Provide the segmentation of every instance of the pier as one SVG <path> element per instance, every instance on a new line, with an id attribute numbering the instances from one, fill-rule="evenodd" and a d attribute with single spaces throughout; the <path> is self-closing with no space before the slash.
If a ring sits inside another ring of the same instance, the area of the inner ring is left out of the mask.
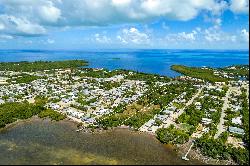
<path id="1" fill-rule="evenodd" d="M 183 157 L 182 155 L 182 160 L 184 160 L 188 161 L 189 159 L 188 160 L 187 156 L 192 148 L 194 144 L 194 141 L 192 141 L 192 143 L 187 152 Z"/>

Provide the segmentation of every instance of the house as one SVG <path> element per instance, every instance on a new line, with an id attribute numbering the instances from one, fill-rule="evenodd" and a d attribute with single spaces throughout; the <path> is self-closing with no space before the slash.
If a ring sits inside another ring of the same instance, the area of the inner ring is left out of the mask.
<path id="1" fill-rule="evenodd" d="M 231 127 L 228 128 L 229 132 L 238 134 L 243 135 L 244 134 L 244 130 L 240 128 L 236 127 L 229 126 Z"/>
<path id="2" fill-rule="evenodd" d="M 234 112 L 236 112 L 240 110 L 241 109 L 243 108 L 241 106 L 237 106 L 233 105 L 232 107 Z"/>
<path id="3" fill-rule="evenodd" d="M 91 124 L 93 124 L 97 121 L 93 118 L 88 118 L 87 120 L 86 118 L 86 123 Z"/>
<path id="4" fill-rule="evenodd" d="M 64 97 L 61 101 L 64 103 L 66 103 L 70 102 L 70 100 L 65 98 Z"/>
<path id="5" fill-rule="evenodd" d="M 8 99 L 7 98 L 7 102 L 11 102 L 9 103 L 14 102 L 15 102 L 15 99 L 11 97 Z"/>
<path id="6" fill-rule="evenodd" d="M 202 118 L 202 123 L 206 125 L 210 124 L 212 121 L 212 119 L 204 118 Z"/>
<path id="7" fill-rule="evenodd" d="M 200 102 L 196 102 L 195 105 L 197 106 L 201 106 L 201 103 Z"/>
<path id="8" fill-rule="evenodd" d="M 199 111 L 202 107 L 201 103 L 199 102 L 197 102 L 195 103 L 196 109 L 199 109 Z"/>
<path id="9" fill-rule="evenodd" d="M 164 115 L 157 115 L 155 119 L 158 119 L 162 121 L 166 119 L 167 117 Z"/>
<path id="10" fill-rule="evenodd" d="M 243 117 L 240 116 L 232 119 L 232 123 L 240 125 L 242 125 L 242 122 L 241 118 Z"/>
<path id="11" fill-rule="evenodd" d="M 209 111 L 214 112 L 218 111 L 215 109 L 209 109 Z"/>
<path id="12" fill-rule="evenodd" d="M 167 109 L 162 112 L 168 115 L 172 115 L 173 113 L 173 111 L 167 110 Z"/>
<path id="13" fill-rule="evenodd" d="M 111 111 L 107 109 L 100 109 L 100 110 L 95 112 L 94 114 L 99 115 L 107 114 Z"/>
<path id="14" fill-rule="evenodd" d="M 23 97 L 26 99 L 30 99 L 34 96 L 31 95 L 28 95 L 28 96 Z"/>
<path id="15" fill-rule="evenodd" d="M 52 109 L 56 110 L 60 108 L 60 105 L 52 103 L 50 106 Z"/>
<path id="16" fill-rule="evenodd" d="M 220 88 L 216 88 L 217 91 L 221 92 L 223 90 Z"/>
<path id="17" fill-rule="evenodd" d="M 168 111 L 176 111 L 177 108 L 174 106 L 172 106 L 166 109 L 170 110 Z"/>
<path id="18" fill-rule="evenodd" d="M 4 100 L 0 99 L 0 104 L 4 104 L 6 102 Z"/>
<path id="19" fill-rule="evenodd" d="M 203 127 L 202 132 L 207 133 L 209 132 L 209 128 L 204 128 Z"/>

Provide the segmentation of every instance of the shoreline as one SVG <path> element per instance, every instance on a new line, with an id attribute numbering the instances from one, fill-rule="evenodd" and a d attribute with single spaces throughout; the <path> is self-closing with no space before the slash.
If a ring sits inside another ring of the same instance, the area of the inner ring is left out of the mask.
<path id="1" fill-rule="evenodd" d="M 166 148 L 171 148 L 181 159 L 181 156 L 187 152 L 186 144 L 180 145 L 163 144 L 156 138 L 155 134 L 144 132 L 138 131 L 133 129 L 128 126 L 121 126 L 112 128 L 106 130 L 98 128 L 99 129 L 94 129 L 86 128 L 80 131 L 80 132 L 84 132 L 90 134 L 101 134 L 109 132 L 113 132 L 115 130 L 128 130 L 134 133 L 139 134 L 143 134 L 148 136 L 161 144 Z M 28 119 L 20 120 L 18 120 L 10 124 L 8 124 L 3 128 L 0 129 L 0 134 L 10 129 L 22 124 L 27 123 L 38 121 L 47 122 L 51 123 L 56 122 L 69 123 L 75 126 L 75 130 L 76 128 L 75 132 L 77 132 L 77 124 L 79 123 L 69 118 L 65 118 L 64 120 L 58 121 L 54 121 L 49 118 L 40 118 L 36 115 Z M 197 160 L 201 162 L 206 165 L 206 164 L 211 165 L 238 165 L 232 161 L 222 160 L 213 159 L 202 155 L 200 151 L 196 149 L 191 149 L 190 153 L 188 155 L 189 158 L 193 160 Z"/>
<path id="2" fill-rule="evenodd" d="M 195 159 L 200 161 L 205 164 L 212 165 L 238 165 L 238 164 L 230 160 L 222 160 L 214 159 L 210 157 L 206 156 L 203 155 L 199 149 L 192 148 L 189 153 L 188 156 L 188 158 Z M 176 150 L 179 155 L 183 156 L 187 151 L 187 146 L 186 148 L 187 143 L 180 145 L 175 145 L 173 146 Z"/>

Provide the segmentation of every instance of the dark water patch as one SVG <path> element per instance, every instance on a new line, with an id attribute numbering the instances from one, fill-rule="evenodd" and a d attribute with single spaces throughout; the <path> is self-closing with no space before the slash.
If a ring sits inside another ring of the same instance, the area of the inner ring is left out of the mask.
<path id="1" fill-rule="evenodd" d="M 66 121 L 58 122 L 54 122 L 38 120 L 34 120 L 16 125 L 0 132 L 0 164 L 202 164 L 198 161 L 183 161 L 172 148 L 160 144 L 153 136 L 141 133 L 130 131 L 126 129 L 118 129 L 101 133 L 90 133 L 76 132 L 76 124 Z"/>

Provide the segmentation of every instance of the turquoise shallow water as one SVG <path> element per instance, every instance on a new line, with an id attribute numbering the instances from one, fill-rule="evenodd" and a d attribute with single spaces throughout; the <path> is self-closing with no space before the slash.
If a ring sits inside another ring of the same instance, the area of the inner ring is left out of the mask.
<path id="1" fill-rule="evenodd" d="M 56 51 L 34 50 L 0 50 L 0 62 L 21 61 L 27 61 L 48 60 L 52 61 L 54 60 L 83 59 L 89 61 L 90 63 L 89 67 L 106 68 L 111 70 L 116 69 L 128 69 L 138 71 L 163 75 L 172 77 L 179 76 L 179 74 L 171 70 L 170 66 L 174 64 L 179 64 L 191 66 L 198 66 L 223 67 L 235 64 L 249 64 L 249 51 L 233 51 L 223 50 L 225 51 L 217 50 L 102 50 L 80 51 Z"/>
<path id="2" fill-rule="evenodd" d="M 152 136 L 145 134 L 141 134 L 137 132 L 133 132 L 126 129 L 119 129 L 102 133 L 98 133 L 94 134 L 81 132 L 76 132 L 76 126 L 74 123 L 66 121 L 56 122 L 45 121 L 38 119 L 27 122 L 22 122 L 0 132 L 0 165 L 5 164 L 84 164 L 157 164 L 155 165 L 164 164 L 174 165 L 179 164 L 196 164 L 200 166 L 201 162 L 195 160 L 185 161 L 181 160 L 181 157 L 176 154 L 176 152 L 160 143 Z"/>

